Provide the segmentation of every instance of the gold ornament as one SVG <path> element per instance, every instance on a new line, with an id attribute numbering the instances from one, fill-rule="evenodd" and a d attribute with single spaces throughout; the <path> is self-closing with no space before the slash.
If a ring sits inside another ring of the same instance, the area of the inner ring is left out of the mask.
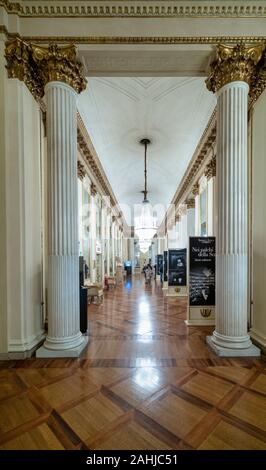
<path id="1" fill-rule="evenodd" d="M 95 184 L 93 183 L 91 183 L 90 191 L 91 195 L 92 196 L 96 196 L 97 192 L 97 188 Z"/>
<path id="2" fill-rule="evenodd" d="M 197 184 L 196 182 L 192 188 L 192 192 L 194 196 L 200 195 L 199 194 L 199 184 L 197 181 Z"/>
<path id="3" fill-rule="evenodd" d="M 200 309 L 200 313 L 202 317 L 207 318 L 210 316 L 211 316 L 212 310 L 213 309 L 209 309 L 205 308 L 206 309 Z"/>
<path id="4" fill-rule="evenodd" d="M 215 93 L 226 84 L 235 81 L 243 81 L 250 84 L 253 75 L 257 64 L 261 57 L 264 45 L 246 46 L 241 43 L 234 46 L 219 44 L 216 48 L 216 59 L 212 62 L 210 74 L 206 81 L 207 88 Z"/>
<path id="5" fill-rule="evenodd" d="M 85 166 L 78 160 L 77 165 L 78 178 L 82 181 L 84 178 L 86 174 Z"/>
<path id="6" fill-rule="evenodd" d="M 216 158 L 213 157 L 210 161 L 206 166 L 205 173 L 206 178 L 207 176 L 207 180 L 211 179 L 211 178 L 216 176 Z"/>
<path id="7" fill-rule="evenodd" d="M 29 90 L 37 100 L 41 98 L 43 94 L 43 84 L 36 65 L 32 59 L 31 50 L 30 45 L 22 40 L 18 38 L 7 42 L 5 50 L 6 66 L 8 73 L 8 78 L 16 78 L 25 83 Z"/>
<path id="8" fill-rule="evenodd" d="M 32 55 L 33 60 L 36 64 L 40 72 L 41 78 L 45 85 L 51 81 L 59 81 L 70 85 L 78 94 L 86 88 L 87 79 L 82 74 L 82 67 L 80 62 L 76 58 L 76 47 L 73 45 L 59 47 L 53 43 L 46 47 L 48 48 L 35 45 L 31 45 Z"/>
<path id="9" fill-rule="evenodd" d="M 86 79 L 82 74 L 82 67 L 80 63 L 76 58 L 76 48 L 74 45 L 59 47 L 55 44 L 50 44 L 47 48 L 28 43 L 18 38 L 16 38 L 6 43 L 5 56 L 7 63 L 8 78 L 16 78 L 24 82 L 30 91 L 36 99 L 40 99 L 44 94 L 44 87 L 50 81 L 59 81 L 69 84 L 78 94 L 86 88 Z"/>
<path id="10" fill-rule="evenodd" d="M 191 199 L 187 199 L 185 202 L 185 203 L 187 207 L 187 209 L 194 209 L 195 207 L 195 199 L 193 198 L 189 198 Z"/>

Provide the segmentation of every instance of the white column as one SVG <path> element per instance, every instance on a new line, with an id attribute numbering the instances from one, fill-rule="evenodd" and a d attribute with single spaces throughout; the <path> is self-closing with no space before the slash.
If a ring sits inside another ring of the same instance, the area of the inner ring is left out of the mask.
<path id="1" fill-rule="evenodd" d="M 192 191 L 195 199 L 195 233 L 194 231 L 195 236 L 200 236 L 200 202 L 199 189 L 199 185 L 197 182 L 193 187 Z"/>
<path id="2" fill-rule="evenodd" d="M 188 209 L 187 210 L 187 235 L 188 237 L 193 236 L 195 236 L 195 208 L 190 208 Z"/>
<path id="3" fill-rule="evenodd" d="M 103 285 L 104 285 L 105 279 L 105 265 L 106 253 L 105 246 L 106 226 L 106 208 L 104 204 L 102 204 L 101 215 L 101 247 L 102 251 L 101 260 L 101 267 L 102 275 L 101 277 Z"/>
<path id="4" fill-rule="evenodd" d="M 90 234 L 91 238 L 90 243 L 91 254 L 90 259 L 91 266 L 90 267 L 90 281 L 93 283 L 97 282 L 96 281 L 96 205 L 95 198 L 94 185 L 92 185 L 91 188 L 91 197 L 90 201 L 91 205 L 90 218 Z"/>
<path id="5" fill-rule="evenodd" d="M 207 201 L 208 199 L 207 206 L 207 212 L 208 210 L 207 217 L 207 232 L 208 236 L 214 236 L 214 222 L 215 224 L 214 217 L 214 205 L 215 195 L 214 191 L 215 191 L 214 177 L 213 177 L 208 180 L 207 187 Z"/>
<path id="6" fill-rule="evenodd" d="M 111 230 L 112 236 L 111 240 L 112 250 L 112 256 L 111 260 L 112 270 L 112 276 L 116 275 L 115 274 L 115 223 L 112 217 L 112 226 Z"/>
<path id="7" fill-rule="evenodd" d="M 213 157 L 209 163 L 206 168 L 205 175 L 207 179 L 207 232 L 208 236 L 216 236 L 216 216 L 217 218 L 216 211 L 217 213 L 216 206 L 216 159 Z"/>
<path id="8" fill-rule="evenodd" d="M 247 196 L 248 192 L 247 171 L 247 120 L 248 84 L 242 81 L 234 81 L 223 86 L 218 92 L 217 123 L 217 169 L 218 191 L 218 227 L 216 251 L 216 327 L 212 336 L 207 338 L 208 343 L 219 356 L 253 356 L 259 355 L 259 351 L 251 342 L 247 330 L 247 315 L 248 307 L 247 302 L 248 284 L 248 219 Z"/>
<path id="9" fill-rule="evenodd" d="M 169 228 L 167 235 L 167 243 L 165 248 L 165 244 L 164 242 L 163 250 L 171 249 L 176 249 L 178 246 L 178 240 L 177 223 L 179 222 L 176 222 L 171 229 Z"/>
<path id="10" fill-rule="evenodd" d="M 106 255 L 107 265 L 107 276 L 110 276 L 110 216 L 109 209 L 107 209 L 106 225 L 106 229 L 107 249 Z"/>
<path id="11" fill-rule="evenodd" d="M 44 346 L 37 351 L 37 357 L 63 357 L 78 356 L 86 344 L 85 338 L 80 331 L 79 290 L 78 223 L 77 174 L 77 149 L 76 92 L 68 85 L 61 82 L 50 82 L 45 86 L 47 109 L 47 143 L 48 165 L 48 333 Z"/>
<path id="12" fill-rule="evenodd" d="M 187 215 L 186 213 L 182 213 L 181 215 L 180 222 L 180 248 L 187 248 L 188 239 L 187 236 Z"/>

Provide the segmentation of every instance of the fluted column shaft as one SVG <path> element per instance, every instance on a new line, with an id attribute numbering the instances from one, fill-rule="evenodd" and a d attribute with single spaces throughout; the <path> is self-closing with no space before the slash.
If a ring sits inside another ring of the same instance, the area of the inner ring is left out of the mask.
<path id="1" fill-rule="evenodd" d="M 247 330 L 247 324 L 248 258 L 247 254 L 248 246 L 248 215 L 247 198 L 248 192 L 247 169 L 248 165 L 247 158 L 247 105 L 249 85 L 243 81 L 234 81 L 223 86 L 218 92 L 217 121 L 217 166 L 218 200 L 218 221 L 216 271 L 216 328 L 212 338 L 213 343 L 222 347 L 236 349 L 243 349 L 251 347 L 251 342 Z"/>
<path id="2" fill-rule="evenodd" d="M 188 238 L 191 236 L 195 236 L 195 208 L 187 208 L 187 236 Z"/>
<path id="3" fill-rule="evenodd" d="M 67 84 L 60 82 L 49 82 L 45 88 L 47 103 L 47 146 L 48 168 L 48 335 L 44 345 L 46 349 L 63 350 L 79 347 L 83 343 L 83 338 L 80 332 L 79 305 L 79 269 L 78 236 L 78 211 L 77 188 L 77 133 L 76 110 L 76 92 Z"/>

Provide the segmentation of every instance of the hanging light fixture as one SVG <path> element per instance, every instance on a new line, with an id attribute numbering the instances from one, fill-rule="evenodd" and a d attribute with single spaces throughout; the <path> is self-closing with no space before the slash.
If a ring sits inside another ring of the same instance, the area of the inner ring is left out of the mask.
<path id="1" fill-rule="evenodd" d="M 148 191 L 147 188 L 147 146 L 151 143 L 149 139 L 145 138 L 140 141 L 141 144 L 144 145 L 145 150 L 144 155 L 144 190 L 142 191 L 144 195 L 144 199 L 142 205 L 141 214 L 135 218 L 134 228 L 135 232 L 139 239 L 140 251 L 146 253 L 151 245 L 151 241 L 157 230 L 157 226 L 156 219 L 153 215 L 152 208 L 147 198 Z"/>

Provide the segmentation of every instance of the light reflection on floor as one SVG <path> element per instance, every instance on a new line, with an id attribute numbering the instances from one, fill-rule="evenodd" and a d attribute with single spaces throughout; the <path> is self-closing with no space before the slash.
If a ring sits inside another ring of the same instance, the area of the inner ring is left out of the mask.
<path id="1" fill-rule="evenodd" d="M 124 287 L 129 290 L 132 289 L 132 281 L 133 280 L 129 279 L 125 282 Z"/>
<path id="2" fill-rule="evenodd" d="M 138 324 L 137 334 L 139 335 L 143 335 L 152 332 L 152 330 L 153 326 L 151 321 L 150 306 L 146 299 L 142 297 L 138 306 L 138 314 L 137 318 Z M 150 343 L 152 339 L 148 338 L 140 338 L 139 337 L 138 342 L 145 343 Z"/>
<path id="3" fill-rule="evenodd" d="M 157 388 L 157 387 L 160 382 L 160 378 L 159 371 L 156 369 L 152 367 L 142 367 L 137 369 L 133 377 L 134 382 L 138 384 L 140 386 L 147 389 Z"/>

